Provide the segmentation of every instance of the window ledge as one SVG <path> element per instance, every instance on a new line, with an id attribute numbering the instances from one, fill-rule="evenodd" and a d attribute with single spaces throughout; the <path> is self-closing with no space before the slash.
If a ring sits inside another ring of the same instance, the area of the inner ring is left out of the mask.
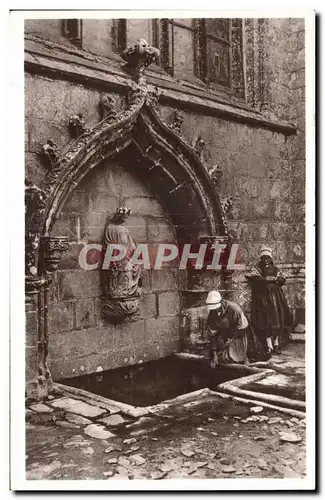
<path id="1" fill-rule="evenodd" d="M 119 92 L 126 93 L 131 83 L 131 79 L 121 68 L 122 58 L 116 54 L 112 53 L 109 58 L 95 55 L 81 49 L 77 49 L 51 42 L 32 36 L 25 36 L 25 68 L 29 72 L 60 79 L 73 81 L 85 85 L 90 85 L 107 90 L 111 89 Z M 175 79 L 160 69 L 155 68 L 154 70 L 147 70 L 148 83 L 160 88 L 160 102 L 164 104 L 220 117 L 224 119 L 246 123 L 256 127 L 265 128 L 287 135 L 296 134 L 296 128 L 293 124 L 271 120 L 242 102 L 229 98 L 205 88 L 204 84 L 200 85 Z"/>

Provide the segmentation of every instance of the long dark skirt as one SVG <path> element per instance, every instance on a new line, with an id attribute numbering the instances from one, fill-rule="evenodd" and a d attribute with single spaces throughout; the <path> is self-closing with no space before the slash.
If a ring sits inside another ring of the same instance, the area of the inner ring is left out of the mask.
<path id="1" fill-rule="evenodd" d="M 292 327 L 292 318 L 290 312 L 282 287 L 275 283 L 256 283 L 252 291 L 252 325 L 258 337 L 262 341 L 269 337 L 277 337 L 278 335 L 281 344 L 286 344 Z"/>

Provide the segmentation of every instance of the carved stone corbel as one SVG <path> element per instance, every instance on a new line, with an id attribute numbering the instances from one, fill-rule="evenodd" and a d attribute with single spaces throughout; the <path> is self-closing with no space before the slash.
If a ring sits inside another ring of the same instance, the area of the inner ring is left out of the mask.
<path id="1" fill-rule="evenodd" d="M 199 135 L 196 140 L 194 146 L 195 154 L 196 152 L 197 156 L 201 157 L 202 152 L 205 145 L 205 142 L 201 136 Z"/>
<path id="2" fill-rule="evenodd" d="M 99 108 L 101 117 L 101 120 L 112 121 L 116 120 L 117 114 L 116 103 L 114 98 L 107 94 L 102 94 L 100 98 L 99 104 Z"/>
<path id="3" fill-rule="evenodd" d="M 152 47 L 143 39 L 138 39 L 134 45 L 123 52 L 122 56 L 126 63 L 125 67 L 123 68 L 139 81 L 142 76 L 144 71 L 148 66 L 154 62 L 158 62 L 160 55 L 159 49 Z"/>
<path id="4" fill-rule="evenodd" d="M 58 161 L 59 155 L 59 150 L 57 145 L 50 139 L 49 139 L 46 144 L 42 146 L 42 152 L 43 156 L 48 162 L 51 168 L 52 168 L 54 164 Z"/>
<path id="5" fill-rule="evenodd" d="M 70 116 L 69 121 L 69 130 L 73 138 L 77 138 L 81 135 L 90 131 L 86 124 L 82 114 L 80 113 L 75 115 Z"/>
<path id="6" fill-rule="evenodd" d="M 210 168 L 208 168 L 208 171 L 213 187 L 217 189 L 220 185 L 220 181 L 223 174 L 223 171 L 220 165 L 219 164 L 215 164 L 217 165 L 214 165 Z"/>
<path id="7" fill-rule="evenodd" d="M 62 254 L 68 250 L 68 237 L 61 237 L 41 236 L 41 254 L 43 269 L 44 273 L 51 273 L 57 270 L 61 260 Z"/>
<path id="8" fill-rule="evenodd" d="M 233 206 L 233 198 L 229 195 L 227 195 L 221 199 L 221 204 L 223 212 L 226 216 L 229 213 Z"/>
<path id="9" fill-rule="evenodd" d="M 160 111 L 159 109 L 159 105 L 160 89 L 156 86 L 155 85 L 154 89 L 148 92 L 146 101 L 153 106 L 153 107 L 158 113 L 158 115 Z"/>
<path id="10" fill-rule="evenodd" d="M 180 114 L 179 110 L 175 109 L 174 112 L 173 121 L 171 127 L 172 129 L 180 135 L 181 135 L 181 129 L 184 119 L 184 117 Z"/>

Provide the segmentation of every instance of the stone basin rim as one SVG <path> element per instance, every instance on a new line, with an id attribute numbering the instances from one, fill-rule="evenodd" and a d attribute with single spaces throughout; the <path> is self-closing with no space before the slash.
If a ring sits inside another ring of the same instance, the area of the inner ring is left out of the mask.
<path id="1" fill-rule="evenodd" d="M 290 410 L 303 414 L 305 410 L 305 405 L 302 401 L 293 400 L 279 396 L 266 394 L 242 390 L 241 386 L 245 385 L 254 381 L 262 379 L 277 372 L 269 368 L 264 368 L 248 365 L 240 365 L 232 363 L 218 365 L 223 368 L 235 369 L 240 372 L 245 371 L 245 375 L 217 385 L 215 392 L 207 387 L 168 399 L 154 405 L 143 407 L 133 406 L 125 403 L 100 396 L 85 390 L 65 385 L 57 382 L 53 384 L 54 392 L 58 395 L 75 398 L 108 410 L 112 406 L 119 410 L 120 413 L 136 418 L 149 414 L 155 413 L 159 411 L 182 403 L 206 399 L 214 396 L 219 397 L 223 394 L 231 395 L 234 399 L 242 398 L 245 403 L 252 405 L 270 406 L 279 411 Z M 195 360 L 206 360 L 205 356 L 187 353 L 174 353 L 173 356 L 184 359 Z M 252 373 L 247 376 L 247 369 Z M 270 401 L 269 396 L 273 396 Z"/>

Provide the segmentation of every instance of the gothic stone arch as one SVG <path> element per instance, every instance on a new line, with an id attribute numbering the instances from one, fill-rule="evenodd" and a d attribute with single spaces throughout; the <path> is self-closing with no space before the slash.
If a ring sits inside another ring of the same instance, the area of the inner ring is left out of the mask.
<path id="1" fill-rule="evenodd" d="M 147 56 L 138 56 L 127 69 L 136 78 L 137 84 L 133 84 L 128 95 L 126 109 L 117 112 L 112 97 L 103 95 L 101 99 L 102 121 L 90 129 L 86 125 L 81 115 L 70 117 L 69 129 L 75 138 L 61 153 L 51 139 L 43 147 L 43 155 L 49 169 L 44 184 L 41 188 L 26 183 L 26 263 L 25 278 L 27 310 L 37 313 L 35 352 L 28 370 L 36 376 L 27 375 L 27 394 L 36 399 L 44 398 L 52 388 L 51 374 L 47 365 L 48 343 L 47 298 L 51 280 L 51 273 L 58 269 L 61 254 L 67 249 L 67 239 L 63 237 L 51 237 L 51 230 L 68 197 L 88 172 L 104 160 L 118 157 L 122 162 L 134 162 L 134 168 L 139 170 L 156 192 L 160 201 L 169 213 L 175 227 L 179 244 L 201 240 L 211 242 L 228 239 L 223 210 L 217 192 L 200 158 L 203 142 L 199 137 L 194 148 L 179 135 L 180 121 L 177 115 L 172 126 L 167 125 L 159 115 L 157 91 L 148 89 L 142 73 L 147 64 L 143 57 L 151 58 Z M 195 288 L 191 282 L 187 288 Z"/>

